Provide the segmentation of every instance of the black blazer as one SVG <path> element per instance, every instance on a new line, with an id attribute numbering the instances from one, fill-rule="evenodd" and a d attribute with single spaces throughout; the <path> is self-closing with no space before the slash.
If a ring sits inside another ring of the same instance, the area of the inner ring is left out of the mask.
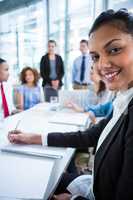
<path id="1" fill-rule="evenodd" d="M 122 115 L 103 143 L 100 147 L 95 156 L 94 167 L 94 185 L 93 189 L 96 200 L 133 200 L 133 98 L 128 107 L 127 112 Z M 110 119 L 110 117 L 103 120 L 93 127 L 83 132 L 78 132 L 64 133 L 65 134 L 59 133 L 52 133 L 48 135 L 48 145 L 54 146 L 71 147 L 85 147 L 96 146 L 99 137 L 102 131 Z"/>
<path id="2" fill-rule="evenodd" d="M 48 54 L 47 54 L 43 56 L 42 56 L 40 64 L 40 72 L 41 76 L 43 79 L 42 87 L 43 86 L 45 86 L 47 84 L 51 85 L 50 72 L 50 64 Z M 63 61 L 61 57 L 62 56 L 56 55 L 55 54 L 56 58 L 56 66 L 57 80 L 59 80 L 59 85 L 61 88 L 62 84 L 62 79 L 64 75 L 64 66 Z"/>

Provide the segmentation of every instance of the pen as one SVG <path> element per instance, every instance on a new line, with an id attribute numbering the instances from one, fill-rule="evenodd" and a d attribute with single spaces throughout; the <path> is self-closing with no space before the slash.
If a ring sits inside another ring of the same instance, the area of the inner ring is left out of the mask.
<path id="1" fill-rule="evenodd" d="M 22 120 L 18 120 L 18 121 L 14 130 L 17 130 L 18 127 L 21 121 Z"/>

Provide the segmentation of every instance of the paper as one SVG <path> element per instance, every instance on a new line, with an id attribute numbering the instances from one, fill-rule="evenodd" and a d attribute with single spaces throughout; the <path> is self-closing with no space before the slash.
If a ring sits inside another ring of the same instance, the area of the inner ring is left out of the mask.
<path id="1" fill-rule="evenodd" d="M 72 195 L 73 196 L 78 194 L 80 196 L 84 197 L 88 199 L 89 195 L 91 191 L 92 181 L 92 175 L 82 175 L 80 176 L 79 176 L 72 181 L 68 186 L 67 189 Z M 89 199 L 91 199 L 90 197 Z"/>
<path id="2" fill-rule="evenodd" d="M 4 154 L 1 158 L 0 173 L 0 180 L 3 180 L 1 184 L 0 185 L 0 199 L 8 198 L 8 199 L 12 198 L 13 199 L 23 199 L 46 200 L 45 195 L 44 195 L 50 182 L 50 179 L 52 175 L 52 171 L 54 166 L 55 160 L 56 159 L 42 159 L 33 157 L 16 155 L 10 156 L 12 155 L 5 154 L 5 157 Z"/>
<path id="3" fill-rule="evenodd" d="M 67 124 L 59 123 L 50 123 L 50 121 L 47 125 L 47 127 L 45 127 L 45 130 L 48 132 L 46 133 L 55 132 L 63 132 L 61 133 L 68 132 L 77 131 L 80 129 L 75 125 L 68 124 L 70 125 L 68 126 Z M 45 135 L 45 131 L 44 132 Z"/>
<path id="4" fill-rule="evenodd" d="M 31 133 L 37 133 L 39 134 L 43 132 L 45 127 L 46 127 L 48 122 L 46 118 L 44 117 L 38 116 L 36 112 L 36 116 L 35 113 L 29 114 L 30 113 L 25 113 L 25 116 L 22 112 L 22 115 L 15 116 L 11 117 L 8 118 L 5 123 L 6 132 L 8 132 L 12 130 L 15 130 L 17 125 L 17 130 L 20 130 L 24 132 Z M 19 125 L 18 123 L 19 121 Z"/>
<path id="5" fill-rule="evenodd" d="M 61 159 L 63 156 L 65 150 L 66 152 L 66 149 L 64 148 L 56 148 L 44 147 L 40 145 L 24 145 L 16 144 L 12 144 L 8 143 L 10 144 L 4 145 L 2 146 L 1 149 L 2 152 L 6 152 L 20 154 L 35 156 L 42 157 L 50 158 Z"/>
<path id="6" fill-rule="evenodd" d="M 51 118 L 49 121 L 51 123 L 56 123 L 65 124 L 70 125 L 68 124 L 72 125 L 81 126 L 86 126 L 86 124 L 88 120 L 88 115 L 87 115 L 84 113 L 61 113 L 59 112 L 57 113 L 52 117 Z"/>
<path id="7" fill-rule="evenodd" d="M 32 145 L 16 144 L 12 144 L 8 142 L 7 142 L 0 146 L 0 149 L 4 152 L 8 152 L 22 154 L 31 155 L 33 156 L 46 157 L 58 159 L 61 159 L 66 151 L 66 148 L 49 147 L 45 147 L 41 145 Z M 35 117 L 31 117 L 29 121 L 28 119 L 30 118 L 26 118 L 19 120 L 19 122 L 18 129 L 26 133 L 38 133 L 43 134 L 53 132 L 67 132 L 76 131 L 79 129 L 75 126 L 70 125 L 70 126 L 63 124 L 53 124 L 49 123 L 42 119 Z M 13 124 L 16 126 L 17 122 L 16 123 Z M 32 126 L 29 125 L 32 124 Z M 43 122 L 45 121 L 45 123 Z"/>
<path id="8" fill-rule="evenodd" d="M 44 147 L 40 146 L 32 145 L 14 145 L 7 143 L 9 144 L 2 144 L 2 148 L 9 150 L 9 153 L 5 152 L 1 152 L 0 165 L 0 180 L 2 180 L 2 184 L 0 184 L 0 200 L 8 199 L 13 199 L 11 200 L 19 199 L 42 200 L 47 200 L 49 196 L 56 186 L 58 180 L 72 154 L 73 150 L 65 148 Z M 50 114 L 44 113 L 39 110 L 39 115 L 37 110 L 33 110 L 35 112 L 25 111 L 20 114 L 17 114 L 6 119 L 5 130 L 4 128 L 2 134 L 6 136 L 8 132 L 15 129 L 18 123 L 17 129 L 22 131 L 26 133 L 36 133 L 41 134 L 49 132 L 64 132 L 75 131 L 77 130 L 76 126 L 69 125 L 63 124 L 51 124 L 53 123 L 48 124 L 48 120 L 54 112 L 50 112 Z M 10 150 L 15 151 L 17 153 L 11 153 Z M 59 158 L 53 159 L 55 155 Z M 63 155 L 63 159 L 59 159 L 62 157 Z M 43 156 L 38 156 L 41 154 Z M 19 119 L 20 123 L 18 124 Z M 17 152 L 21 151 L 20 153 Z"/>

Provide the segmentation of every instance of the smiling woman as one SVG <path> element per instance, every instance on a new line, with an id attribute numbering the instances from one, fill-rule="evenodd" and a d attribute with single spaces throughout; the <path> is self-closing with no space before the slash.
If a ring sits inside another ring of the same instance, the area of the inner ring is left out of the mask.
<path id="1" fill-rule="evenodd" d="M 105 13 L 102 14 L 100 19 L 97 19 L 94 24 L 90 32 L 90 39 L 89 43 L 90 51 L 94 64 L 97 68 L 102 78 L 106 83 L 108 88 L 112 90 L 126 89 L 132 80 L 133 78 L 133 55 L 132 57 L 133 49 L 133 28 L 131 27 L 132 17 L 129 17 L 127 11 L 123 10 L 121 10 L 114 15 L 112 10 L 110 10 L 106 16 L 106 21 L 105 18 Z"/>
<path id="2" fill-rule="evenodd" d="M 93 184 L 93 191 L 90 185 L 90 180 L 88 177 L 88 188 L 85 192 L 81 194 L 79 189 L 77 195 L 83 196 L 75 199 L 104 200 L 133 200 L 133 122 L 133 86 L 132 88 L 133 78 L 133 15 L 124 9 L 117 11 L 109 10 L 104 12 L 98 16 L 90 32 L 89 45 L 90 51 L 94 64 L 94 66 L 98 71 L 101 77 L 106 83 L 109 89 L 117 91 L 117 95 L 113 103 L 113 113 L 108 118 L 101 121 L 96 125 L 84 131 L 64 133 L 49 133 L 47 137 L 45 137 L 42 132 L 42 137 L 36 134 L 25 134 L 18 131 L 17 134 L 11 132 L 8 137 L 12 143 L 26 143 L 28 144 L 33 143 L 46 145 L 46 143 L 50 146 L 83 148 L 97 146 L 95 155 L 94 166 Z M 71 195 L 64 194 L 60 196 L 56 196 L 56 199 L 61 200 L 70 199 Z M 79 188 L 85 186 L 80 183 Z M 68 191 L 73 195 L 72 191 Z"/>

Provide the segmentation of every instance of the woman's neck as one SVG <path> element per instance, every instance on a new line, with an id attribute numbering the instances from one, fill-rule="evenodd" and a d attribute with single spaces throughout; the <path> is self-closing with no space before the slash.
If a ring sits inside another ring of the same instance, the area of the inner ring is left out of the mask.
<path id="1" fill-rule="evenodd" d="M 49 59 L 51 60 L 55 60 L 55 54 L 53 53 L 51 54 L 49 54 Z"/>
<path id="2" fill-rule="evenodd" d="M 27 83 L 25 84 L 29 87 L 34 87 L 34 83 Z"/>

